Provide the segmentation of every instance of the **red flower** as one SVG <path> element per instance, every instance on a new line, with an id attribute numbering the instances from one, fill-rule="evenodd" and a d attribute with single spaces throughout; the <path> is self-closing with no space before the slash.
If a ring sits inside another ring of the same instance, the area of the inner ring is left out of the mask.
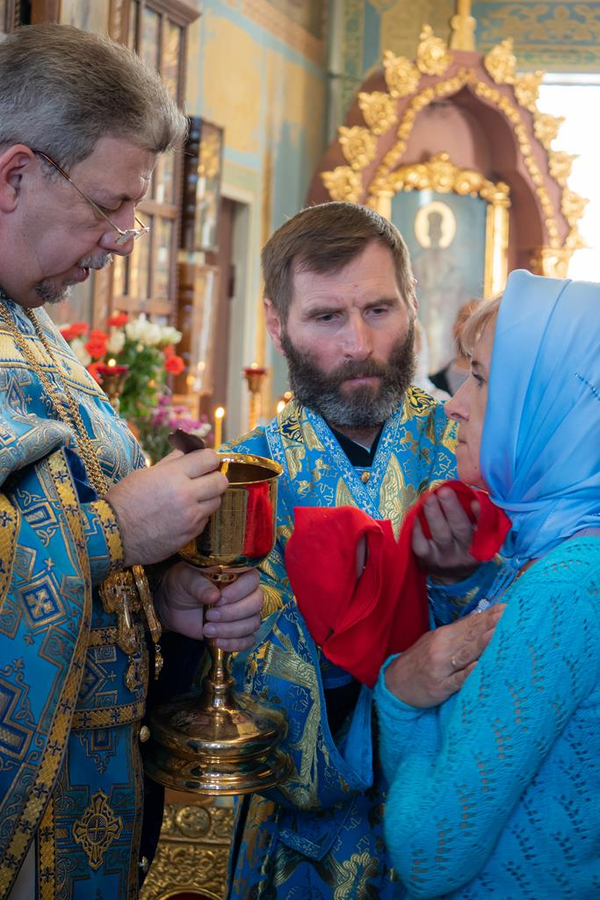
<path id="1" fill-rule="evenodd" d="M 163 353 L 166 359 L 172 358 L 175 354 L 175 350 L 173 345 L 169 345 L 163 348 Z"/>
<path id="2" fill-rule="evenodd" d="M 106 353 L 107 339 L 93 338 L 90 335 L 90 340 L 85 345 L 85 349 L 92 358 L 97 360 L 103 357 Z"/>
<path id="3" fill-rule="evenodd" d="M 84 322 L 76 322 L 71 325 L 70 329 L 75 336 L 82 336 L 86 334 L 89 330 L 89 325 Z"/>
<path id="4" fill-rule="evenodd" d="M 102 341 L 107 342 L 109 338 L 109 334 L 107 332 L 97 329 L 91 329 L 89 336 L 89 340 L 93 342 L 98 341 Z"/>
<path id="5" fill-rule="evenodd" d="M 89 324 L 82 322 L 77 322 L 59 329 L 62 336 L 69 343 L 76 338 L 85 335 L 89 329 Z"/>
<path id="6" fill-rule="evenodd" d="M 77 338 L 77 333 L 73 330 L 73 326 L 67 326 L 60 329 L 60 333 L 64 340 L 70 343 L 76 336 Z"/>
<path id="7" fill-rule="evenodd" d="M 127 313 L 116 313 L 108 318 L 107 323 L 109 326 L 120 327 L 124 326 L 127 322 L 129 317 Z"/>
<path id="8" fill-rule="evenodd" d="M 169 373 L 174 375 L 178 375 L 182 373 L 185 368 L 185 363 L 181 356 L 173 355 L 165 359 L 164 366 L 165 370 Z"/>

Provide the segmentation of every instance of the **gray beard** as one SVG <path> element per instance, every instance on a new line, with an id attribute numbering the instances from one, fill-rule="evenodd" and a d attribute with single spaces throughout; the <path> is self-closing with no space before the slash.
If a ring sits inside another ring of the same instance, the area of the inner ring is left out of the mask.
<path id="1" fill-rule="evenodd" d="M 44 304 L 48 304 L 55 305 L 70 298 L 72 294 L 70 286 L 61 285 L 60 287 L 50 281 L 42 281 L 33 285 L 37 295 Z"/>
<path id="2" fill-rule="evenodd" d="M 71 285 L 66 285 L 56 286 L 51 280 L 43 280 L 34 286 L 35 291 L 44 304 L 48 304 L 55 305 L 72 297 Z M 107 253 L 99 253 L 87 256 L 78 261 L 77 265 L 81 267 L 97 270 L 103 268 L 112 262 L 112 255 Z"/>
<path id="3" fill-rule="evenodd" d="M 348 360 L 326 375 L 316 364 L 312 354 L 297 350 L 285 329 L 281 341 L 288 363 L 290 386 L 298 402 L 321 415 L 327 422 L 335 426 L 356 429 L 364 429 L 378 427 L 394 413 L 412 382 L 415 370 L 414 339 L 414 324 L 411 320 L 405 340 L 396 341 L 387 363 L 378 363 L 372 360 Z M 375 376 L 381 378 L 378 386 L 363 385 L 344 393 L 341 386 L 348 378 Z"/>

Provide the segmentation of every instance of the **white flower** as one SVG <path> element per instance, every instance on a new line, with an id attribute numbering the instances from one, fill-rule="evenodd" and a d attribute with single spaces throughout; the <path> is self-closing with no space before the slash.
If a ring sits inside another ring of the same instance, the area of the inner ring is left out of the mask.
<path id="1" fill-rule="evenodd" d="M 144 334 L 148 324 L 147 318 L 145 314 L 141 314 L 135 319 L 131 320 L 125 324 L 125 333 L 128 339 L 134 342 L 144 342 Z"/>
<path id="2" fill-rule="evenodd" d="M 85 349 L 84 341 L 77 337 L 71 341 L 71 348 L 73 353 L 83 366 L 86 367 L 91 363 L 91 357 Z"/>
<path id="3" fill-rule="evenodd" d="M 161 343 L 162 337 L 162 330 L 161 326 L 155 323 L 147 322 L 144 333 L 141 339 L 145 344 L 152 346 L 156 346 Z"/>
<path id="4" fill-rule="evenodd" d="M 160 343 L 165 346 L 173 346 L 179 343 L 183 337 L 182 333 L 172 326 L 168 325 L 162 327 L 162 333 Z"/>
<path id="5" fill-rule="evenodd" d="M 107 352 L 113 355 L 117 355 L 120 353 L 124 346 L 126 338 L 124 332 L 120 330 L 115 330 L 111 334 L 107 343 Z"/>

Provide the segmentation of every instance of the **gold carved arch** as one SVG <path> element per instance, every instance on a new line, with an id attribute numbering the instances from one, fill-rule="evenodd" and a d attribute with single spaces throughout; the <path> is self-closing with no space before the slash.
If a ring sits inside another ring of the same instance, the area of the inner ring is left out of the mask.
<path id="1" fill-rule="evenodd" d="M 375 209 L 390 220 L 392 197 L 400 191 L 430 190 L 440 193 L 456 193 L 463 196 L 478 196 L 487 202 L 484 276 L 484 298 L 494 297 L 503 289 L 507 275 L 507 255 L 509 228 L 510 191 L 508 185 L 502 182 L 494 183 L 475 170 L 458 168 L 451 162 L 447 153 L 439 153 L 426 162 L 401 166 L 389 174 L 376 198 Z"/>
<path id="2" fill-rule="evenodd" d="M 539 111 L 537 101 L 543 72 L 516 75 L 516 62 L 510 38 L 495 47 L 483 58 L 484 71 L 477 71 L 478 66 L 456 68 L 454 52 L 425 24 L 415 61 L 386 52 L 382 58 L 386 90 L 358 93 L 358 105 L 365 125 L 341 126 L 338 130 L 338 141 L 346 163 L 320 174 L 330 199 L 363 202 L 385 214 L 389 209 L 393 190 L 395 170 L 401 162 L 418 115 L 433 102 L 452 96 L 466 86 L 484 102 L 498 110 L 508 122 L 514 134 L 541 208 L 546 234 L 545 243 L 539 252 L 539 266 L 543 274 L 564 277 L 572 253 L 583 245 L 577 226 L 587 201 L 568 189 L 567 180 L 575 157 L 551 147 L 563 120 Z M 560 213 L 568 225 L 566 238 L 559 227 L 556 202 L 552 201 L 548 188 L 548 178 L 554 181 L 558 190 Z M 389 147 L 389 133 L 394 126 L 396 131 L 392 144 L 373 172 L 380 139 Z M 542 147 L 548 162 L 548 175 L 539 168 L 534 143 Z M 533 116 L 533 137 L 524 120 L 527 115 Z M 504 233 L 499 221 L 495 234 Z"/>

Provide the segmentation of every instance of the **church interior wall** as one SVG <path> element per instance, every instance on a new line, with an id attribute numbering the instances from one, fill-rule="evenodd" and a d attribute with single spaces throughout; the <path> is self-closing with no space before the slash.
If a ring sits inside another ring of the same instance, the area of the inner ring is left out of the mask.
<path id="1" fill-rule="evenodd" d="M 254 361 L 274 368 L 276 389 L 286 381 L 283 365 L 275 358 L 265 336 L 261 309 L 260 248 L 275 228 L 302 206 L 312 174 L 325 145 L 326 55 L 324 4 L 320 2 L 295 3 L 290 0 L 210 0 L 202 5 L 202 17 L 190 28 L 187 79 L 187 111 L 224 127 L 223 195 L 247 205 L 246 218 L 240 219 L 237 236 L 238 252 L 245 252 L 246 258 L 242 304 L 237 296 L 237 317 L 233 324 L 228 391 L 228 424 L 232 434 L 244 426 L 246 417 L 245 392 L 240 370 Z M 271 396 L 263 398 L 265 409 L 271 406 Z M 242 327 L 243 339 L 233 332 Z"/>

